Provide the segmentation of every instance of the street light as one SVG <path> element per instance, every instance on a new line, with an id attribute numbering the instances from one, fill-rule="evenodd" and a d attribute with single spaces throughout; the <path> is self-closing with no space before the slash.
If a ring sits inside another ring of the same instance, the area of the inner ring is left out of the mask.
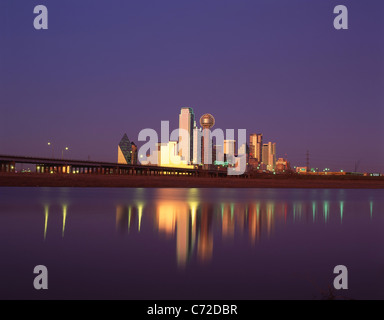
<path id="1" fill-rule="evenodd" d="M 52 142 L 48 142 L 48 147 L 51 147 L 52 151 L 52 158 L 54 158 L 54 149 L 52 144 L 50 143 Z"/>
<path id="2" fill-rule="evenodd" d="M 62 149 L 62 158 L 63 160 L 64 151 L 68 151 L 70 149 L 67 147 L 64 148 L 66 149 Z"/>

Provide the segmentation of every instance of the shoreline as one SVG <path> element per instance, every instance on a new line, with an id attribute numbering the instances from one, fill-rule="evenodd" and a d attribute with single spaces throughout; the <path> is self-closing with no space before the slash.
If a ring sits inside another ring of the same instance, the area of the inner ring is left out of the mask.
<path id="1" fill-rule="evenodd" d="M 186 176 L 140 176 L 118 175 L 86 175 L 46 174 L 24 173 L 2 173 L 0 176 L 0 187 L 52 187 L 107 188 L 295 188 L 337 189 L 384 189 L 384 177 L 378 177 L 342 176 L 344 177 L 330 176 L 326 177 L 322 176 L 262 176 L 254 178 L 231 177 L 219 178 L 192 177 Z"/>

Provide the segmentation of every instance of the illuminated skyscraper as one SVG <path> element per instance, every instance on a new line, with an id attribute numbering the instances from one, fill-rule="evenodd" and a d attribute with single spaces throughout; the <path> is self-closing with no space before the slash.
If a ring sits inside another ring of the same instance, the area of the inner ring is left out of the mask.
<path id="1" fill-rule="evenodd" d="M 224 140 L 224 161 L 227 162 L 229 163 L 227 164 L 235 164 L 235 160 L 234 159 L 236 152 L 236 140 Z"/>
<path id="2" fill-rule="evenodd" d="M 201 161 L 202 155 L 202 129 L 195 126 L 194 128 L 193 135 L 193 164 L 197 164 L 198 165 L 202 163 L 202 159 Z"/>
<path id="3" fill-rule="evenodd" d="M 134 159 L 137 161 L 137 148 L 135 144 L 131 143 L 129 139 L 125 133 L 118 146 L 118 163 L 121 164 L 132 164 Z M 135 146 L 134 151 L 135 151 L 136 155 L 136 156 L 133 157 L 133 153 L 132 146 L 134 145 Z"/>
<path id="4" fill-rule="evenodd" d="M 257 161 L 261 162 L 262 160 L 262 155 L 263 139 L 263 135 L 261 134 L 255 134 L 255 133 L 250 135 L 250 157 L 253 158 L 257 159 Z"/>
<path id="5" fill-rule="evenodd" d="M 213 159 L 216 160 L 212 163 L 222 165 L 224 164 L 224 148 L 223 144 L 221 145 L 215 145 L 214 148 Z"/>
<path id="6" fill-rule="evenodd" d="M 263 144 L 262 157 L 262 162 L 266 165 L 267 169 L 267 170 L 271 171 L 275 169 L 276 161 L 276 143 L 268 142 L 268 144 Z"/>
<path id="7" fill-rule="evenodd" d="M 137 164 L 138 156 L 138 149 L 134 142 L 131 142 L 132 155 L 131 158 L 131 164 Z"/>
<path id="8" fill-rule="evenodd" d="M 167 143 L 158 143 L 156 144 L 157 148 L 157 165 L 164 167 L 193 168 L 193 166 L 188 164 L 188 161 L 182 160 L 180 155 L 178 154 L 177 149 L 177 142 L 175 141 L 170 141 Z"/>
<path id="9" fill-rule="evenodd" d="M 237 151 L 238 155 L 242 155 L 247 156 L 248 152 L 249 154 L 248 145 L 245 143 L 244 143 L 240 146 L 239 147 Z M 236 152 L 236 149 L 235 150 Z"/>
<path id="10" fill-rule="evenodd" d="M 182 156 L 182 160 L 184 160 L 189 163 L 193 161 L 193 132 L 195 121 L 195 116 L 192 108 L 188 107 L 182 107 L 179 117 L 179 155 Z M 184 133 L 186 136 L 183 137 Z"/>

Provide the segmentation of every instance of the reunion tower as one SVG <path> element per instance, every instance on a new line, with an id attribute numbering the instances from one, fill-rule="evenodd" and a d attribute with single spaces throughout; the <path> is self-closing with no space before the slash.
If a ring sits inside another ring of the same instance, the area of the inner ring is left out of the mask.
<path id="1" fill-rule="evenodd" d="M 203 115 L 200 119 L 200 124 L 203 129 L 202 146 L 202 159 L 201 159 L 203 164 L 206 165 L 212 164 L 212 143 L 210 135 L 210 129 L 214 126 L 215 122 L 215 121 L 214 117 L 210 114 L 209 115 L 208 113 Z"/>

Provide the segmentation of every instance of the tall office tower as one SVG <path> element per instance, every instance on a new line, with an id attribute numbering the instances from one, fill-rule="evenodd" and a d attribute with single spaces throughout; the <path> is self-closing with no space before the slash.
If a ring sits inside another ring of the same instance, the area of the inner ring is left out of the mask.
<path id="1" fill-rule="evenodd" d="M 131 164 L 132 162 L 132 145 L 129 139 L 125 133 L 118 146 L 118 163 L 121 164 Z"/>
<path id="2" fill-rule="evenodd" d="M 250 137 L 250 157 L 253 158 L 257 159 L 260 163 L 262 160 L 262 155 L 263 139 L 263 135 L 261 134 L 251 134 Z"/>
<path id="3" fill-rule="evenodd" d="M 250 134 L 250 139 L 249 137 L 250 145 L 250 156 L 251 158 L 255 158 L 256 141 L 256 134 Z"/>
<path id="4" fill-rule="evenodd" d="M 131 142 L 131 149 L 132 153 L 130 154 L 132 154 L 131 159 L 131 164 L 137 164 L 138 156 L 138 149 L 134 142 Z"/>
<path id="5" fill-rule="evenodd" d="M 224 146 L 222 145 L 215 145 L 214 147 L 213 160 L 214 158 L 213 164 L 214 162 L 214 165 L 216 160 L 216 164 L 223 165 L 224 161 Z"/>
<path id="6" fill-rule="evenodd" d="M 179 132 L 179 155 L 182 156 L 182 160 L 184 160 L 189 163 L 193 161 L 193 132 L 195 121 L 195 116 L 192 108 L 188 107 L 182 107 L 179 117 L 179 128 L 185 132 Z M 183 135 L 184 134 L 187 136 L 183 137 Z"/>
<path id="7" fill-rule="evenodd" d="M 202 129 L 195 126 L 194 128 L 193 135 L 193 164 L 194 164 L 198 165 L 202 163 Z"/>
<path id="8" fill-rule="evenodd" d="M 275 169 L 276 161 L 276 143 L 269 142 L 268 144 L 263 144 L 262 155 L 262 162 L 266 165 L 267 169 L 267 170 L 271 171 Z"/>
<path id="9" fill-rule="evenodd" d="M 240 155 L 247 156 L 249 151 L 248 150 L 248 145 L 245 143 L 241 145 L 236 153 L 237 154 L 240 156 Z"/>
<path id="10" fill-rule="evenodd" d="M 236 151 L 236 140 L 224 140 L 224 154 L 228 154 L 235 155 Z"/>
<path id="11" fill-rule="evenodd" d="M 266 165 L 268 165 L 268 160 L 269 160 L 268 156 L 269 150 L 269 145 L 267 144 L 263 144 L 262 149 L 262 162 Z"/>
<path id="12" fill-rule="evenodd" d="M 271 144 L 270 151 L 271 149 L 270 154 L 270 163 L 272 167 L 273 171 L 275 169 L 276 165 L 276 143 L 269 143 Z"/>
<path id="13" fill-rule="evenodd" d="M 234 159 L 236 152 L 236 140 L 224 140 L 224 158 L 225 162 L 228 162 L 228 164 L 235 164 Z"/>
<path id="14" fill-rule="evenodd" d="M 200 119 L 200 125 L 201 125 L 203 129 L 202 150 L 202 163 L 205 164 L 212 164 L 212 142 L 210 133 L 210 129 L 214 126 L 215 122 L 215 121 L 214 117 L 210 114 L 204 114 Z"/>

